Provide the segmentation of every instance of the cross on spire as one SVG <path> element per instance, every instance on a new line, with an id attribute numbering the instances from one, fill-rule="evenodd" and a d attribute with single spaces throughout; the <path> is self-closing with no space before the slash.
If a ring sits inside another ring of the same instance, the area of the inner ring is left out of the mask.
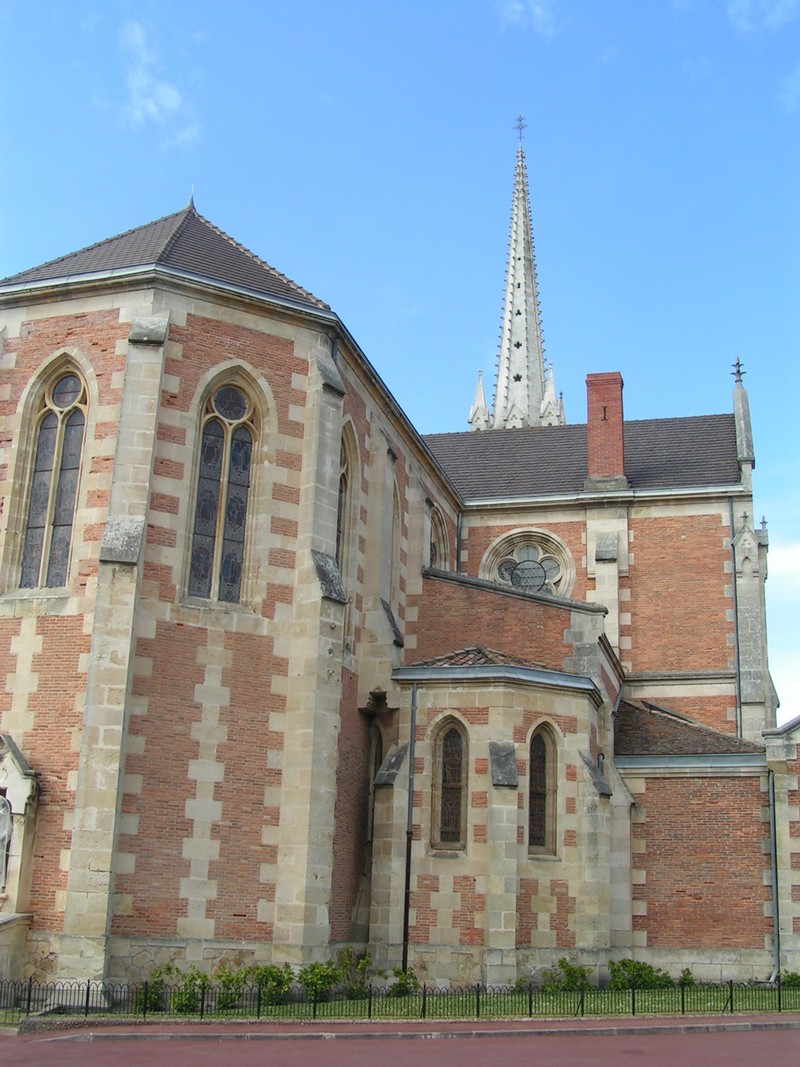
<path id="1" fill-rule="evenodd" d="M 522 144 L 523 132 L 527 125 L 522 114 L 520 113 L 517 118 L 514 128 L 518 131 L 518 133 L 520 144 Z"/>

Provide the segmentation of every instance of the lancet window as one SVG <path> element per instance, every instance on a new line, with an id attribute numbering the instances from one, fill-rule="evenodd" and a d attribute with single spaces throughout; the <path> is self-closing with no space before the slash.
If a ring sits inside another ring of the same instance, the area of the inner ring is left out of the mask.
<path id="1" fill-rule="evenodd" d="M 22 557 L 20 584 L 22 588 L 66 586 L 87 411 L 87 396 L 85 383 L 72 369 L 51 380 L 45 389 L 37 419 L 35 452 Z"/>
<path id="2" fill-rule="evenodd" d="M 246 392 L 236 385 L 226 384 L 216 388 L 207 399 L 203 412 L 188 590 L 190 596 L 230 603 L 239 602 L 241 594 L 252 462 L 256 433 L 253 404 Z"/>

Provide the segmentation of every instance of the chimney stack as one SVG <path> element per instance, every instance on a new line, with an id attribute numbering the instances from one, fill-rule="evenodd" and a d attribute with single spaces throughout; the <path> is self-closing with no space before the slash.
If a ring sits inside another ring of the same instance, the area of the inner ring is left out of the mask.
<path id="1" fill-rule="evenodd" d="M 587 391 L 587 476 L 584 486 L 586 490 L 595 491 L 629 489 L 629 484 L 625 473 L 624 456 L 624 429 L 622 396 L 623 382 L 620 372 L 589 374 L 586 379 Z"/>

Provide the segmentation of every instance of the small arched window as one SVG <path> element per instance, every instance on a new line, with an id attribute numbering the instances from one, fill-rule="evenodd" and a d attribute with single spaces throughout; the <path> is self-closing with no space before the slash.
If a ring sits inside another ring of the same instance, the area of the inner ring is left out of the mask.
<path id="1" fill-rule="evenodd" d="M 207 400 L 203 413 L 188 591 L 190 596 L 227 602 L 239 602 L 241 593 L 247 514 L 255 431 L 253 404 L 245 392 L 237 386 L 226 384 L 215 389 Z"/>
<path id="2" fill-rule="evenodd" d="M 51 380 L 46 387 L 37 419 L 35 457 L 28 507 L 20 582 L 21 588 L 60 587 L 66 584 L 86 419 L 87 399 L 85 383 L 72 369 Z"/>
<path id="3" fill-rule="evenodd" d="M 556 786 L 555 744 L 549 730 L 543 727 L 534 732 L 531 738 L 529 756 L 529 786 L 528 841 L 529 851 L 537 853 L 554 853 L 556 837 L 555 812 Z"/>
<path id="4" fill-rule="evenodd" d="M 460 724 L 449 719 L 438 731 L 434 748 L 434 786 L 433 805 L 434 821 L 432 841 L 435 848 L 462 849 L 466 846 L 468 745 L 465 732 Z"/>

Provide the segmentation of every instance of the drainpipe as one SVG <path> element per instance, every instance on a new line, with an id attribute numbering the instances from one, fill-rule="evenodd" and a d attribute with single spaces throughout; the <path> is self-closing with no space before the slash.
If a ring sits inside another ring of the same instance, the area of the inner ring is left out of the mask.
<path id="1" fill-rule="evenodd" d="M 736 728 L 738 737 L 742 737 L 743 726 L 742 721 L 741 684 L 740 651 L 738 602 L 735 549 L 733 543 L 735 535 L 733 506 L 733 499 L 729 497 L 729 509 L 731 537 L 732 581 L 734 628 L 735 689 L 736 711 Z"/>
<path id="2" fill-rule="evenodd" d="M 456 552 L 455 569 L 456 573 L 461 573 L 462 523 L 462 513 L 459 511 L 456 524 Z"/>
<path id="3" fill-rule="evenodd" d="M 413 682 L 411 696 L 410 737 L 409 750 L 409 769 L 407 815 L 405 867 L 403 932 L 402 963 L 402 971 L 406 973 L 408 966 L 409 929 L 411 885 L 411 861 L 415 751 L 416 714 L 417 710 L 417 684 Z"/>
<path id="4" fill-rule="evenodd" d="M 769 981 L 774 982 L 780 973 L 781 959 L 779 898 L 777 852 L 776 819 L 775 784 L 774 771 L 768 770 L 768 779 L 769 812 L 770 830 L 770 848 L 772 883 L 772 900 L 774 936 L 774 966 Z"/>

